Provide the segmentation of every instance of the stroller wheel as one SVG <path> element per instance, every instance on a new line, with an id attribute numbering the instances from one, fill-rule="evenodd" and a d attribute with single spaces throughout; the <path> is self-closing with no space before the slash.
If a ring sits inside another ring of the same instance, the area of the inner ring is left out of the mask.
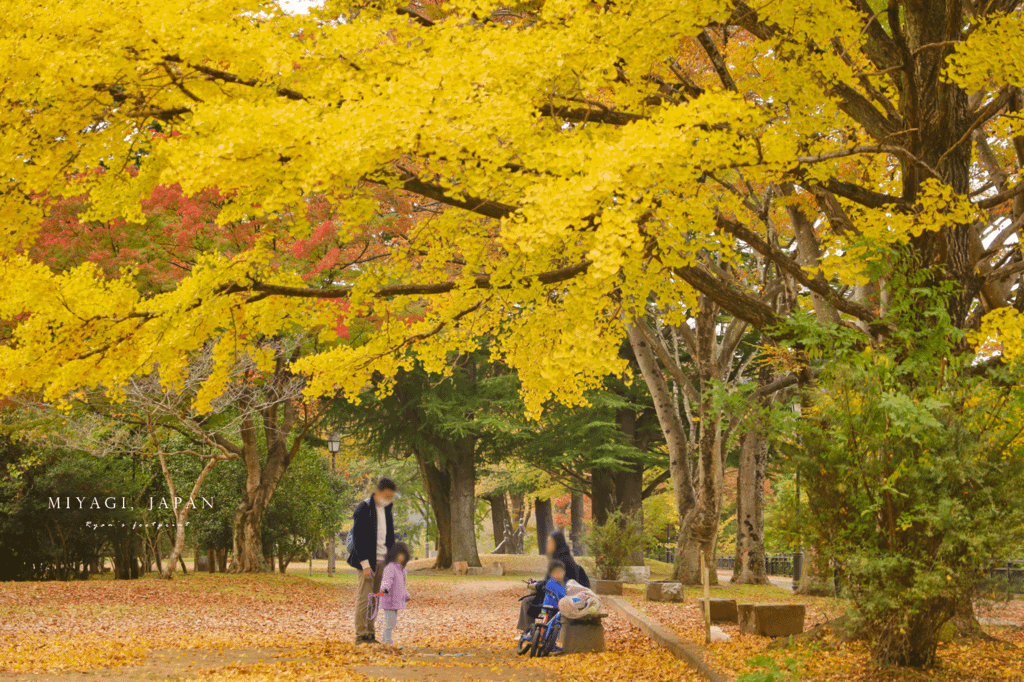
<path id="1" fill-rule="evenodd" d="M 528 630 L 521 633 L 517 646 L 517 655 L 523 655 L 530 651 L 532 644 L 531 638 L 532 634 L 532 630 Z"/>
<path id="2" fill-rule="evenodd" d="M 530 657 L 538 657 L 543 655 L 543 636 L 544 630 L 541 625 L 534 625 L 532 630 L 530 652 Z"/>

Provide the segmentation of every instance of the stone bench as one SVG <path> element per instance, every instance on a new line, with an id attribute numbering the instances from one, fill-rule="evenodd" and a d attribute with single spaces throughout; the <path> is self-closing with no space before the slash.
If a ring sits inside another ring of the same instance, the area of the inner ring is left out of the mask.
<path id="1" fill-rule="evenodd" d="M 606 651 L 604 635 L 603 619 L 607 617 L 608 613 L 599 613 L 585 618 L 575 619 L 562 618 L 562 647 L 565 654 L 578 653 L 597 653 Z"/>
<path id="2" fill-rule="evenodd" d="M 650 567 L 646 566 L 629 566 L 619 569 L 618 580 L 628 583 L 644 583 L 650 580 Z"/>
<path id="3" fill-rule="evenodd" d="M 805 604 L 739 604 L 738 609 L 738 620 L 741 633 L 750 634 L 775 638 L 803 633 L 805 614 Z"/>
<path id="4" fill-rule="evenodd" d="M 713 598 L 709 600 L 710 602 L 710 615 L 712 623 L 738 623 L 738 616 L 737 602 L 735 599 L 717 598 Z M 704 612 L 704 600 L 702 597 L 698 602 L 702 619 Z"/>
<path id="5" fill-rule="evenodd" d="M 684 589 L 682 583 L 675 581 L 651 581 L 646 584 L 645 593 L 646 600 L 660 602 L 681 602 L 685 601 L 684 594 Z"/>

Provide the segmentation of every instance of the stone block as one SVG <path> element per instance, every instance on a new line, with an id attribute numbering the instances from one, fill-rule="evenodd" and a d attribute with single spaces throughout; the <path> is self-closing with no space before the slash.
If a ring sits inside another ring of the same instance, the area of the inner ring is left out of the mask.
<path id="1" fill-rule="evenodd" d="M 620 569 L 619 574 L 619 580 L 629 583 L 645 583 L 649 581 L 650 577 L 650 567 L 646 566 L 628 566 Z"/>
<path id="2" fill-rule="evenodd" d="M 485 575 L 502 576 L 505 574 L 504 563 L 499 562 L 489 566 L 479 567 L 468 567 L 466 575 Z"/>
<path id="3" fill-rule="evenodd" d="M 684 589 L 682 583 L 673 581 L 654 581 L 646 583 L 645 596 L 646 600 L 660 602 L 684 602 Z"/>
<path id="4" fill-rule="evenodd" d="M 737 603 L 735 599 L 713 598 L 710 601 L 710 614 L 712 623 L 738 623 L 738 618 Z M 704 611 L 704 601 L 702 598 L 697 601 L 703 618 Z"/>
<path id="5" fill-rule="evenodd" d="M 565 654 L 602 652 L 606 651 L 604 635 L 604 629 L 602 620 L 608 614 L 596 614 L 595 616 L 579 619 L 563 619 L 562 634 L 563 641 L 562 646 Z"/>
<path id="6" fill-rule="evenodd" d="M 741 633 L 777 638 L 803 633 L 805 614 L 805 604 L 739 604 L 738 609 L 738 620 Z"/>
<path id="7" fill-rule="evenodd" d="M 593 591 L 599 595 L 623 595 L 623 581 L 596 580 L 591 581 Z"/>

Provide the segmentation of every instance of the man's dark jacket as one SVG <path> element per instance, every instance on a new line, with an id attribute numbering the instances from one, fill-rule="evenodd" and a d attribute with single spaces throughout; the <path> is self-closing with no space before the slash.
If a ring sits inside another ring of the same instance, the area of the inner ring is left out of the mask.
<path id="1" fill-rule="evenodd" d="M 375 503 L 372 496 L 358 504 L 353 514 L 353 525 L 352 532 L 354 543 L 354 551 L 348 556 L 348 564 L 357 570 L 362 570 L 361 561 L 365 560 L 369 562 L 371 569 L 376 570 L 377 559 L 376 555 L 377 539 L 377 515 Z M 386 533 L 385 544 L 387 549 L 391 548 L 395 541 L 393 517 L 392 513 L 393 503 L 389 503 L 384 509 L 386 522 Z"/>

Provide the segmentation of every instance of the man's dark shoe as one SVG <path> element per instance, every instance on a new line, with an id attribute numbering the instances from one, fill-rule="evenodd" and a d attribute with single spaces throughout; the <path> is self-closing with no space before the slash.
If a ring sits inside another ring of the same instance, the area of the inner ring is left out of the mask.
<path id="1" fill-rule="evenodd" d="M 363 644 L 376 643 L 375 637 L 371 636 L 357 636 L 354 641 L 358 644 Z"/>

